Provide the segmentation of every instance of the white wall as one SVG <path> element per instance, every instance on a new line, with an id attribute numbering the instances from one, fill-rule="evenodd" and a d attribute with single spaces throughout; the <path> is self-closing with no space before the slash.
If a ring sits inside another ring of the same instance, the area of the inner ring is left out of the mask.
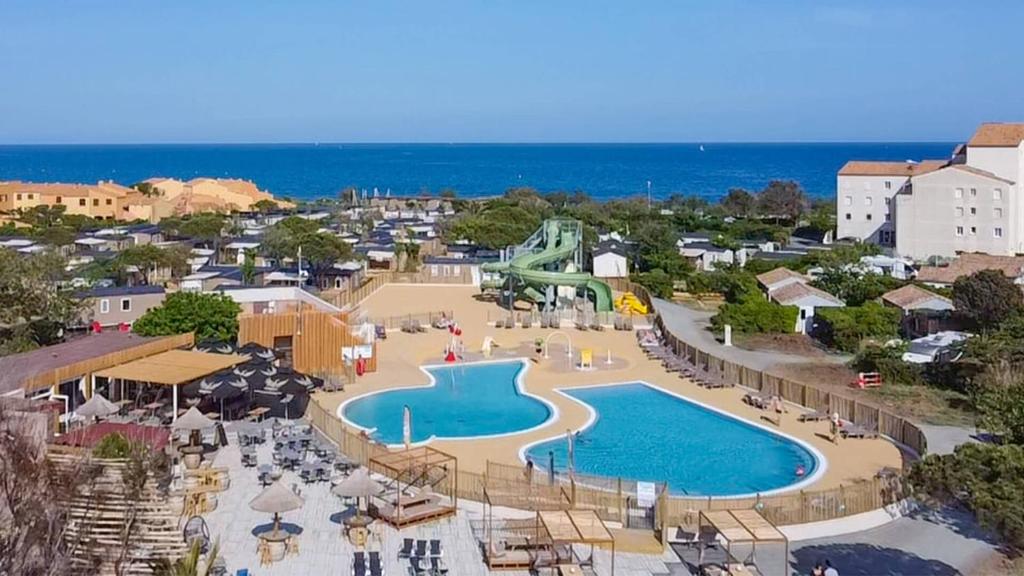
<path id="1" fill-rule="evenodd" d="M 1016 188 L 1007 183 L 954 168 L 946 168 L 935 172 L 914 178 L 911 193 L 899 195 L 896 200 L 896 252 L 901 256 L 922 260 L 932 256 L 955 256 L 957 252 L 981 252 L 997 255 L 1012 255 L 1019 249 L 1021 220 L 1018 213 L 1018 201 Z M 996 199 L 996 189 L 1000 191 L 1001 199 Z M 1001 230 L 1001 238 L 995 235 L 997 228 Z M 957 189 L 963 190 L 958 197 Z"/>
<path id="2" fill-rule="evenodd" d="M 890 232 L 895 230 L 894 222 L 886 217 L 890 210 L 887 200 L 891 201 L 893 197 L 908 180 L 907 176 L 857 176 L 839 175 L 837 179 L 837 238 L 854 238 L 865 241 L 882 244 L 883 231 Z"/>
<path id="3" fill-rule="evenodd" d="M 623 256 L 609 252 L 593 257 L 593 276 L 600 278 L 623 278 L 628 276 L 627 259 Z"/>
<path id="4" fill-rule="evenodd" d="M 970 166 L 986 171 L 1015 182 L 1019 182 L 1024 147 L 1020 146 L 1014 147 L 980 147 L 968 146 L 966 163 Z"/>

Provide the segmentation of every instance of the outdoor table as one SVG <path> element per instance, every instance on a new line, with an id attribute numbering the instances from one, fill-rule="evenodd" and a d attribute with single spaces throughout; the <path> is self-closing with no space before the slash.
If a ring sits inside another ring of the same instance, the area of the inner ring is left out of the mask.
<path id="1" fill-rule="evenodd" d="M 254 421 L 258 421 L 262 420 L 263 416 L 271 410 L 266 407 L 258 407 L 251 410 L 247 413 L 247 419 Z"/>
<path id="2" fill-rule="evenodd" d="M 297 464 L 301 460 L 301 456 L 298 451 L 291 449 L 285 449 L 280 452 L 282 460 L 283 460 Z"/>
<path id="3" fill-rule="evenodd" d="M 128 416 L 137 421 L 142 419 L 142 417 L 146 416 L 149 411 L 143 408 L 137 408 L 129 411 Z"/>
<path id="4" fill-rule="evenodd" d="M 350 516 L 343 520 L 345 531 L 353 545 L 359 547 L 365 545 L 367 537 L 368 527 L 374 520 L 368 516 Z"/>
<path id="5" fill-rule="evenodd" d="M 160 401 L 156 401 L 145 405 L 144 408 L 148 410 L 153 411 L 158 409 L 165 405 L 165 402 Z"/>
<path id="6" fill-rule="evenodd" d="M 578 565 L 574 564 L 558 564 L 557 567 L 559 573 L 563 576 L 578 576 L 582 575 L 582 570 Z"/>

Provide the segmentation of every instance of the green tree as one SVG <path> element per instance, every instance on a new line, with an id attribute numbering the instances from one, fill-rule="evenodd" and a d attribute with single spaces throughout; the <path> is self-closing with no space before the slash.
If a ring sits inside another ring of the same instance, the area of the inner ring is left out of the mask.
<path id="1" fill-rule="evenodd" d="M 18 219 L 22 222 L 39 229 L 48 228 L 61 224 L 65 216 L 66 206 L 62 205 L 40 205 L 25 209 L 19 209 L 19 215 Z"/>
<path id="2" fill-rule="evenodd" d="M 770 302 L 759 294 L 749 294 L 742 297 L 738 303 L 726 303 L 721 306 L 716 314 L 711 320 L 712 328 L 719 333 L 724 332 L 724 325 L 730 325 L 734 331 L 741 333 L 791 333 L 795 330 L 798 314 L 798 308 L 794 306 L 783 306 Z"/>
<path id="3" fill-rule="evenodd" d="M 136 267 L 142 275 L 146 284 L 149 284 L 152 272 L 165 264 L 167 257 L 164 250 L 157 246 L 152 244 L 146 244 L 133 246 L 121 251 L 115 259 L 114 265 L 123 269 L 130 267 Z"/>
<path id="4" fill-rule="evenodd" d="M 674 293 L 674 283 L 672 277 L 659 268 L 645 272 L 629 276 L 634 281 L 648 289 L 651 293 L 660 298 L 671 299 Z"/>
<path id="5" fill-rule="evenodd" d="M 55 343 L 61 339 L 66 328 L 79 320 L 83 305 L 72 293 L 59 287 L 66 276 L 64 259 L 54 254 L 48 253 L 24 256 L 0 247 L 0 355 L 23 351 Z"/>
<path id="6" fill-rule="evenodd" d="M 673 280 L 680 279 L 692 269 L 679 252 L 677 245 L 678 234 L 670 225 L 659 221 L 652 221 L 642 225 L 634 231 L 630 239 L 635 243 L 637 263 L 642 271 L 648 271 L 660 269 L 670 276 Z"/>
<path id="7" fill-rule="evenodd" d="M 274 211 L 278 208 L 278 204 L 272 200 L 266 199 L 262 199 L 252 204 L 252 208 L 259 214 L 266 214 Z"/>
<path id="8" fill-rule="evenodd" d="M 858 372 L 878 372 L 881 376 L 883 382 L 887 384 L 910 385 L 924 385 L 923 374 L 920 365 L 902 361 L 902 355 L 906 350 L 905 345 L 888 345 L 868 344 L 861 349 L 850 363 L 851 368 Z"/>
<path id="9" fill-rule="evenodd" d="M 782 218 L 795 222 L 808 210 L 808 200 L 805 193 L 798 183 L 791 181 L 784 181 L 774 180 L 769 183 L 767 187 L 758 194 L 757 203 L 759 213 L 766 217 Z"/>
<path id="10" fill-rule="evenodd" d="M 538 197 L 530 196 L 525 192 L 517 192 L 514 197 L 525 203 L 533 205 L 535 209 L 529 209 L 519 205 L 511 205 L 504 201 L 491 203 L 475 214 L 463 214 L 451 221 L 445 231 L 446 238 L 451 241 L 463 239 L 490 249 L 500 249 L 523 242 L 540 226 L 542 219 L 541 213 L 535 210 L 537 204 L 533 201 L 545 202 Z"/>
<path id="11" fill-rule="evenodd" d="M 256 271 L 255 262 L 255 252 L 251 249 L 246 249 L 244 253 L 244 258 L 240 268 L 243 284 L 248 285 L 252 285 L 255 280 Z"/>
<path id="12" fill-rule="evenodd" d="M 953 303 L 958 313 L 971 321 L 983 331 L 994 330 L 1004 320 L 1024 310 L 1024 296 L 1019 288 L 999 270 L 982 270 L 971 275 L 958 278 L 953 285 Z"/>
<path id="13" fill-rule="evenodd" d="M 740 188 L 734 188 L 729 190 L 727 194 L 720 202 L 723 209 L 729 216 L 744 218 L 755 215 L 757 200 L 750 192 Z"/>
<path id="14" fill-rule="evenodd" d="M 910 482 L 919 497 L 930 498 L 944 504 L 963 506 L 972 511 L 982 525 L 994 530 L 1010 547 L 1019 551 L 1024 549 L 1024 446 L 967 443 L 958 446 L 952 454 L 930 455 L 915 464 L 909 475 Z"/>
<path id="15" fill-rule="evenodd" d="M 75 231 L 68 227 L 61 225 L 57 225 L 46 228 L 37 231 L 38 238 L 49 245 L 58 246 L 65 246 L 74 243 L 76 236 Z"/>
<path id="16" fill-rule="evenodd" d="M 815 314 L 816 325 L 813 335 L 831 348 L 846 352 L 856 352 L 864 340 L 869 339 L 884 342 L 898 337 L 901 314 L 899 309 L 884 306 L 876 302 L 867 302 L 860 306 L 836 308 L 821 308 Z"/>
<path id="17" fill-rule="evenodd" d="M 972 388 L 972 399 L 980 415 L 979 426 L 1001 437 L 1008 442 L 1016 444 L 1024 444 L 1024 376 L 1019 367 L 1012 367 L 1006 362 L 990 367 L 977 379 Z"/>
<path id="18" fill-rule="evenodd" d="M 352 249 L 350 245 L 334 235 L 326 232 L 319 232 L 301 236 L 296 239 L 297 244 L 302 248 L 303 261 L 308 263 L 311 273 L 318 283 L 324 272 L 330 268 L 336 263 L 346 260 L 352 256 Z"/>
<path id="19" fill-rule="evenodd" d="M 133 328 L 136 333 L 145 336 L 164 336 L 194 332 L 197 340 L 213 339 L 230 342 L 236 340 L 238 329 L 238 315 L 241 311 L 240 306 L 228 296 L 212 293 L 178 292 L 168 296 L 162 305 L 149 310 L 135 322 Z"/>
<path id="20" fill-rule="evenodd" d="M 849 306 L 857 306 L 879 299 L 884 293 L 900 286 L 903 282 L 890 277 L 872 273 L 866 273 L 852 269 L 848 266 L 826 266 L 811 285 L 831 294 L 842 300 Z"/>

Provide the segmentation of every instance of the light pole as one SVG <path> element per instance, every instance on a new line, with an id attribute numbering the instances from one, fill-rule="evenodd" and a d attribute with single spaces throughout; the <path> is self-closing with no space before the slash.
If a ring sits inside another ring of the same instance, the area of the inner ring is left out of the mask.
<path id="1" fill-rule="evenodd" d="M 648 209 L 650 210 L 652 205 L 651 188 L 652 183 L 649 179 L 646 182 L 647 187 L 647 191 Z"/>

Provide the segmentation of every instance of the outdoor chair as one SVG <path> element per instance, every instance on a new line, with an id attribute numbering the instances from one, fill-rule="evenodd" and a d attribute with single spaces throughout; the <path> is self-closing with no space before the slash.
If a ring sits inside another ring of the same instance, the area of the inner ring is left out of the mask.
<path id="1" fill-rule="evenodd" d="M 358 551 L 354 553 L 352 567 L 352 576 L 365 576 L 367 569 L 366 558 L 364 552 Z"/>
<path id="2" fill-rule="evenodd" d="M 398 558 L 407 558 L 411 557 L 413 551 L 414 545 L 414 540 L 411 538 L 404 538 L 402 546 L 398 551 Z"/>
<path id="3" fill-rule="evenodd" d="M 430 555 L 431 557 L 438 558 L 442 556 L 443 552 L 440 540 L 433 539 L 429 541 Z"/>
<path id="4" fill-rule="evenodd" d="M 379 551 L 369 551 L 369 571 L 371 576 L 382 576 L 383 570 Z"/>
<path id="5" fill-rule="evenodd" d="M 416 546 L 415 557 L 420 558 L 425 558 L 427 555 L 427 550 L 428 542 L 425 540 L 416 540 Z"/>
<path id="6" fill-rule="evenodd" d="M 440 558 L 436 557 L 432 557 L 430 560 L 430 564 L 431 568 L 430 572 L 435 575 L 444 574 L 448 572 L 448 569 Z"/>

